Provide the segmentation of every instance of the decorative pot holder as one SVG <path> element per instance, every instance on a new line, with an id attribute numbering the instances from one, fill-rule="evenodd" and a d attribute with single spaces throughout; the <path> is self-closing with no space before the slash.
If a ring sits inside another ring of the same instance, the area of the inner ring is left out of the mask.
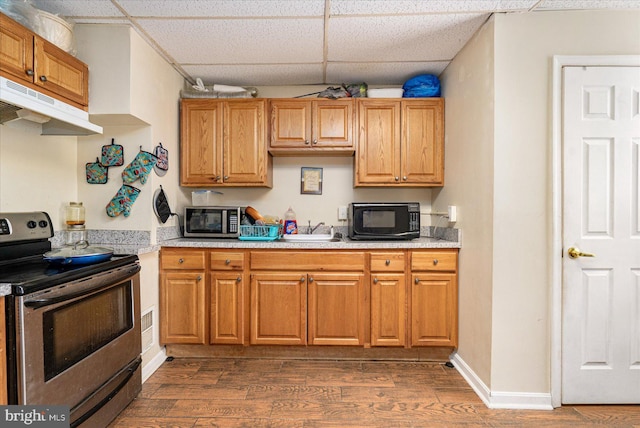
<path id="1" fill-rule="evenodd" d="M 108 168 L 102 165 L 97 157 L 95 163 L 92 162 L 86 163 L 86 177 L 87 183 L 92 184 L 103 184 L 107 183 L 108 179 Z"/>
<path id="2" fill-rule="evenodd" d="M 129 165 L 125 167 L 122 173 L 123 183 L 132 183 L 139 179 L 140 179 L 141 184 L 145 184 L 157 161 L 157 157 L 152 153 L 142 150 L 142 146 L 140 146 L 140 150 L 134 159 Z"/>
<path id="3" fill-rule="evenodd" d="M 154 167 L 154 170 L 158 176 L 164 176 L 169 168 L 168 159 L 168 151 L 162 145 L 162 143 L 155 147 L 154 154 L 157 158 L 157 161 Z"/>
<path id="4" fill-rule="evenodd" d="M 116 145 L 113 137 L 110 145 L 102 146 L 102 157 L 101 162 L 102 166 L 108 167 L 113 166 L 122 166 L 124 162 L 123 147 L 122 145 Z"/>

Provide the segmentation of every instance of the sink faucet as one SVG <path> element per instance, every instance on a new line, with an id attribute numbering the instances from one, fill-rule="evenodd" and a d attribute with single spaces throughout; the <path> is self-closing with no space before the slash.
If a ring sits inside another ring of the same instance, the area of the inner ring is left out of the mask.
<path id="1" fill-rule="evenodd" d="M 309 219 L 308 224 L 307 234 L 312 234 L 321 226 L 326 224 L 324 222 L 320 222 L 316 225 L 313 227 L 311 227 L 311 222 Z"/>

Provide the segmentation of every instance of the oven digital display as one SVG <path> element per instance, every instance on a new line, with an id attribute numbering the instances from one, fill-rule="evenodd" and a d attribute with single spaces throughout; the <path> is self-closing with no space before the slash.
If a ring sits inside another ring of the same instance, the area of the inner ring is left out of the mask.
<path id="1" fill-rule="evenodd" d="M 367 210 L 362 212 L 362 226 L 367 229 L 386 228 L 395 228 L 396 224 L 396 212 L 391 210 Z"/>

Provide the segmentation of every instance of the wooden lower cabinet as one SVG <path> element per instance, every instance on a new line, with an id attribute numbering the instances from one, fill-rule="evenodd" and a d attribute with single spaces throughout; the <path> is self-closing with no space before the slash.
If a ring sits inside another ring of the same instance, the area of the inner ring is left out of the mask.
<path id="1" fill-rule="evenodd" d="M 243 250 L 229 249 L 197 250 L 185 248 L 165 248 L 161 253 L 160 296 L 161 343 L 165 344 L 230 345 L 314 345 L 380 347 L 456 347 L 458 338 L 457 267 L 458 249 L 441 249 L 374 251 L 314 250 Z"/>

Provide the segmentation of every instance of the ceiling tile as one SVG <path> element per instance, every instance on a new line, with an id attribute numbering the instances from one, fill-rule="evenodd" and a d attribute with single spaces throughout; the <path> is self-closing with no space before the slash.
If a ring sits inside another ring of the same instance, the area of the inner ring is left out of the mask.
<path id="1" fill-rule="evenodd" d="M 92 17 L 96 16 L 107 17 L 121 17 L 124 15 L 109 1 L 83 0 L 32 0 L 32 5 L 39 9 L 66 17 L 74 17 L 78 16 L 85 17 Z"/>
<path id="2" fill-rule="evenodd" d="M 485 12 L 516 10 L 526 10 L 536 4 L 538 0 L 458 0 L 454 1 L 448 0 L 412 1 L 400 0 L 390 1 L 370 0 L 331 0 L 331 15 L 371 15 L 375 14 L 390 15 L 398 14 L 405 15 L 436 13 Z"/>
<path id="3" fill-rule="evenodd" d="M 328 61 L 406 61 L 451 60 L 488 17 L 488 14 L 446 14 L 444 15 L 435 15 L 372 17 L 344 17 L 331 19 L 329 25 L 328 48 Z"/>
<path id="4" fill-rule="evenodd" d="M 400 86 L 411 77 L 421 74 L 432 74 L 439 75 L 448 65 L 448 61 L 440 61 L 438 62 L 418 62 L 414 63 L 402 62 L 380 64 L 376 63 L 329 63 L 327 67 L 327 82 L 340 83 L 356 83 L 365 82 L 372 85 L 395 85 Z"/>
<path id="5" fill-rule="evenodd" d="M 574 0 L 542 0 L 535 10 L 551 10 L 574 9 L 638 9 L 640 6 L 640 1 L 636 0 Z"/>
<path id="6" fill-rule="evenodd" d="M 196 64 L 228 64 L 289 63 L 322 62 L 323 19 L 306 18 L 293 20 L 282 19 L 254 20 L 214 20 L 200 19 L 170 20 L 140 19 L 138 22 L 143 30 L 161 46 L 172 57 L 179 63 Z"/>
<path id="7" fill-rule="evenodd" d="M 285 16 L 324 16 L 324 0 L 298 0 L 294 1 L 270 0 L 251 1 L 225 0 L 156 0 L 152 1 L 130 0 L 116 0 L 131 16 L 164 17 L 254 17 Z"/>
<path id="8" fill-rule="evenodd" d="M 205 85 L 221 84 L 243 86 L 274 86 L 303 85 L 323 82 L 322 66 L 318 64 L 300 64 L 298 65 L 248 65 L 240 67 L 235 66 L 195 65 L 189 65 L 184 67 L 185 71 L 195 78 L 200 77 Z"/>

